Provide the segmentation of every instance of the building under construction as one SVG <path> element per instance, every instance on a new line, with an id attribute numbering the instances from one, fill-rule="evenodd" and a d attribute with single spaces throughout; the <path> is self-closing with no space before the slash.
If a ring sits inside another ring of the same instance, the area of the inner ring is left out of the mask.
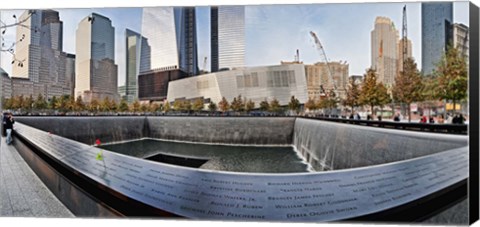
<path id="1" fill-rule="evenodd" d="M 312 65 L 305 65 L 305 69 L 307 81 L 307 86 L 308 98 L 316 100 L 322 96 L 335 89 L 333 85 L 335 84 L 337 96 L 342 99 L 345 98 L 346 92 L 346 86 L 348 82 L 349 69 L 349 65 L 345 62 L 339 61 L 341 62 L 329 62 L 328 65 L 324 62 L 319 62 Z M 334 81 L 333 82 L 329 81 L 328 70 L 330 70 L 326 67 L 329 67 Z"/>
<path id="2" fill-rule="evenodd" d="M 330 92 L 336 89 L 336 93 L 339 98 L 345 98 L 346 94 L 346 88 L 348 83 L 349 69 L 349 65 L 345 62 L 340 61 L 338 62 L 320 62 L 314 63 L 316 64 L 305 65 L 305 74 L 307 86 L 307 90 L 308 98 L 313 100 L 317 100 L 324 96 Z M 281 65 L 292 64 L 305 64 L 299 60 L 299 54 L 298 49 L 294 61 L 281 61 Z M 331 81 L 329 74 L 331 72 L 333 81 Z"/>

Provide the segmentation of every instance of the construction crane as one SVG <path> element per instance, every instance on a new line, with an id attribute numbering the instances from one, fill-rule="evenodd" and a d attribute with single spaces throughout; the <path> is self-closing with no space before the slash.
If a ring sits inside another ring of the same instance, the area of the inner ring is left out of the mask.
<path id="1" fill-rule="evenodd" d="M 402 27 L 402 68 L 402 72 L 405 72 L 405 65 L 408 55 L 408 49 L 407 45 L 408 45 L 407 39 L 408 41 L 407 34 L 407 16 L 406 5 L 404 5 L 402 19 L 403 20 Z"/>
<path id="2" fill-rule="evenodd" d="M 325 51 L 318 38 L 316 34 L 312 31 L 310 31 L 310 34 L 313 38 L 317 49 L 320 55 L 320 56 L 325 63 L 327 68 L 328 75 L 328 79 L 329 79 L 333 86 L 333 91 L 336 97 L 338 97 L 337 89 L 335 81 L 333 77 L 332 71 L 331 71 Z M 323 88 L 321 85 L 321 90 L 323 90 Z"/>

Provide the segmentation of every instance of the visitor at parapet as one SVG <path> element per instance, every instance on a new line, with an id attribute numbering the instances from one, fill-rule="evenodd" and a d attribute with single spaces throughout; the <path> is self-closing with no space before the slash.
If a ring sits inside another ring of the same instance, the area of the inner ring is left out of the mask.
<path id="1" fill-rule="evenodd" d="M 400 122 L 400 114 L 398 113 L 396 113 L 393 120 L 396 122 Z"/>
<path id="2" fill-rule="evenodd" d="M 449 112 L 447 115 L 447 119 L 446 123 L 448 124 L 452 124 L 453 122 L 453 117 Z"/>
<path id="3" fill-rule="evenodd" d="M 354 114 L 352 112 L 349 117 L 349 119 L 354 119 Z"/>
<path id="4" fill-rule="evenodd" d="M 444 117 L 445 116 L 441 115 L 437 118 L 437 123 L 442 124 L 444 123 Z"/>
<path id="5" fill-rule="evenodd" d="M 426 116 L 422 115 L 424 114 L 422 112 L 420 115 L 420 123 L 427 123 L 427 119 Z"/>
<path id="6" fill-rule="evenodd" d="M 466 120 L 462 114 L 460 113 L 458 113 L 453 117 L 452 122 L 454 124 L 464 124 L 465 120 Z"/>
<path id="7" fill-rule="evenodd" d="M 382 121 L 382 116 L 380 115 L 377 116 L 378 121 Z"/>
<path id="8" fill-rule="evenodd" d="M 361 117 L 358 112 L 356 115 L 356 120 L 361 120 Z"/>
<path id="9" fill-rule="evenodd" d="M 452 118 L 452 119 L 451 123 L 454 124 L 458 124 L 458 115 L 456 112 Z"/>
<path id="10" fill-rule="evenodd" d="M 459 117 L 458 124 L 464 124 L 466 120 L 466 119 L 460 112 Z"/>
<path id="11" fill-rule="evenodd" d="M 434 117 L 432 116 L 430 116 L 429 119 L 429 123 L 435 123 Z"/>
<path id="12" fill-rule="evenodd" d="M 367 116 L 367 120 L 372 120 L 372 117 L 369 113 Z"/>
<path id="13" fill-rule="evenodd" d="M 12 143 L 13 139 L 12 140 L 12 135 L 13 125 L 15 122 L 11 113 L 8 113 L 5 120 L 4 127 L 5 127 L 7 136 L 6 140 L 6 144 L 9 145 Z"/>

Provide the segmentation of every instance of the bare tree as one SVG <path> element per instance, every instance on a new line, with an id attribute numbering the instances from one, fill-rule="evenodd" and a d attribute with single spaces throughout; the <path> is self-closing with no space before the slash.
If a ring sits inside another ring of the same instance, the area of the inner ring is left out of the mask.
<path id="1" fill-rule="evenodd" d="M 21 37 L 17 37 L 17 40 L 16 40 L 11 43 L 6 43 L 8 42 L 4 39 L 3 35 L 5 35 L 9 28 L 13 28 L 18 26 L 26 28 L 31 30 L 36 33 L 40 31 L 38 27 L 32 27 L 28 26 L 26 22 L 37 12 L 34 10 L 28 10 L 28 13 L 26 17 L 21 19 L 17 18 L 15 14 L 11 17 L 16 21 L 12 23 L 5 23 L 4 21 L 0 20 L 0 31 L 1 43 L 0 52 L 5 52 L 11 55 L 12 55 L 12 60 L 11 64 L 18 64 L 18 66 L 23 67 L 23 64 L 26 59 L 18 59 L 15 53 L 14 49 L 17 44 L 25 39 L 25 34 L 22 34 Z"/>

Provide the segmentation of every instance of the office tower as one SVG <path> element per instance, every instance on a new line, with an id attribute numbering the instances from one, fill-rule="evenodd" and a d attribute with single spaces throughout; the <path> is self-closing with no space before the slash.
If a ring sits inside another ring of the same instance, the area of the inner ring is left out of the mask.
<path id="1" fill-rule="evenodd" d="M 440 60 L 448 45 L 452 39 L 452 35 L 451 28 L 453 20 L 453 2 L 427 2 L 421 4 L 421 26 L 422 48 L 422 71 L 425 76 L 433 73 L 435 66 Z"/>
<path id="2" fill-rule="evenodd" d="M 153 8 L 144 8 L 142 22 L 142 34 L 140 65 L 138 80 L 138 96 L 140 100 L 162 100 L 166 98 L 168 86 L 168 82 L 174 80 L 198 74 L 197 45 L 195 14 L 195 9 L 188 7 L 157 7 Z"/>
<path id="3" fill-rule="evenodd" d="M 468 63 L 469 53 L 469 28 L 465 25 L 460 23 L 456 23 L 454 24 L 453 25 L 453 41 L 453 46 L 459 50 L 466 59 Z"/>
<path id="4" fill-rule="evenodd" d="M 121 86 L 123 91 L 118 90 L 124 100 L 130 103 L 134 102 L 138 98 L 137 91 L 137 77 L 139 73 L 140 58 L 141 46 L 141 40 L 142 38 L 140 34 L 126 28 L 125 34 L 126 48 L 126 59 L 125 63 L 126 69 L 125 82 L 125 86 Z"/>
<path id="5" fill-rule="evenodd" d="M 211 71 L 213 72 L 231 69 L 238 67 L 244 67 L 245 63 L 245 6 L 219 6 L 211 8 Z"/>
<path id="6" fill-rule="evenodd" d="M 75 96 L 82 96 L 83 101 L 90 102 L 94 99 L 98 100 L 102 100 L 108 97 L 111 100 L 118 101 L 117 86 L 117 66 L 114 62 L 114 29 L 110 19 L 95 13 L 86 17 L 80 22 L 76 31 L 76 56 L 75 63 L 76 65 Z"/>
<path id="7" fill-rule="evenodd" d="M 21 86 L 23 91 L 14 91 L 15 95 L 34 96 L 41 94 L 45 97 L 50 98 L 54 96 L 68 95 L 72 94 L 66 81 L 66 53 L 62 51 L 63 45 L 63 22 L 60 20 L 58 11 L 48 10 L 27 10 L 20 16 L 20 20 L 26 20 L 23 26 L 17 26 L 16 31 L 17 40 L 15 54 L 15 62 L 12 68 L 12 78 L 19 78 L 28 79 L 31 83 L 21 80 L 13 80 L 23 82 L 13 87 Z"/>
<path id="8" fill-rule="evenodd" d="M 12 81 L 8 74 L 1 68 L 0 69 L 0 88 L 2 89 L 1 92 L 1 98 L 5 99 L 7 98 L 11 98 L 12 96 Z M 3 109 L 3 106 L 2 107 Z"/>
<path id="9" fill-rule="evenodd" d="M 66 84 L 69 89 L 70 95 L 73 97 L 75 97 L 74 90 L 75 92 L 75 55 L 71 54 L 67 54 L 66 59 Z"/>
<path id="10" fill-rule="evenodd" d="M 148 40 L 146 45 L 149 51 L 143 51 L 140 63 L 140 72 L 157 71 L 175 69 L 179 69 L 190 75 L 195 75 L 198 73 L 197 56 L 197 42 L 195 20 L 195 9 L 186 7 L 157 7 L 155 8 L 144 8 L 142 22 L 142 36 Z"/>
<path id="11" fill-rule="evenodd" d="M 396 30 L 393 22 L 389 18 L 385 17 L 376 17 L 374 28 L 371 33 L 371 64 L 372 69 L 376 70 L 378 77 L 378 82 L 383 82 L 385 85 L 390 86 L 394 84 L 394 80 L 397 73 L 398 49 L 397 43 L 399 39 L 398 30 Z"/>

